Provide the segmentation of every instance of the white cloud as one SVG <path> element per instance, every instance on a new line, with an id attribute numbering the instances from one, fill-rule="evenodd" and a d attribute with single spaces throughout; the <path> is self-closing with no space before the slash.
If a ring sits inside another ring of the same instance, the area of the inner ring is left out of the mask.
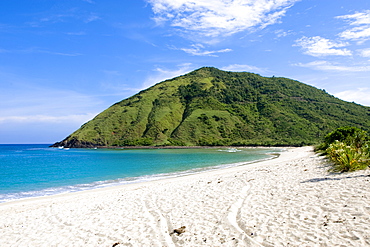
<path id="1" fill-rule="evenodd" d="M 83 54 L 77 53 L 70 53 L 56 52 L 44 50 L 36 50 L 32 52 L 39 53 L 43 53 L 53 55 L 68 56 L 72 57 L 76 56 L 80 56 Z"/>
<path id="2" fill-rule="evenodd" d="M 88 114 L 76 115 L 55 116 L 47 115 L 36 115 L 16 116 L 12 116 L 0 117 L 0 124 L 5 123 L 69 123 L 67 124 L 75 123 L 80 124 L 86 122 L 90 120 L 98 114 L 96 113 L 86 113 Z"/>
<path id="3" fill-rule="evenodd" d="M 206 48 L 201 44 L 194 44 L 190 47 L 192 48 L 179 48 L 179 50 L 181 50 L 185 52 L 194 56 L 210 56 L 217 57 L 216 53 L 221 53 L 230 52 L 233 50 L 229 49 L 224 49 L 211 51 L 203 49 Z"/>
<path id="4" fill-rule="evenodd" d="M 340 92 L 334 94 L 335 96 L 346 101 L 353 102 L 355 102 L 363 105 L 370 106 L 370 96 L 369 98 L 370 92 L 370 88 L 358 88 L 356 89 L 348 90 Z"/>
<path id="5" fill-rule="evenodd" d="M 2 113 L 0 117 L 23 116 L 34 116 L 38 115 L 43 116 L 57 116 L 78 115 L 82 115 L 88 112 L 94 112 L 100 110 L 102 107 L 103 102 L 94 96 L 85 95 L 71 91 L 63 91 L 51 90 L 35 89 L 29 92 L 22 92 L 17 89 L 12 90 L 7 90 L 3 93 L 0 93 L 0 97 L 2 98 L 3 102 L 0 109 Z"/>
<path id="6" fill-rule="evenodd" d="M 370 39 L 370 10 L 364 10 L 366 11 L 355 13 L 355 14 L 339 16 L 337 18 L 341 19 L 348 20 L 349 24 L 354 27 L 351 28 L 340 33 L 339 36 L 344 39 L 353 40 L 366 40 Z"/>
<path id="7" fill-rule="evenodd" d="M 348 45 L 347 43 L 341 42 L 335 42 L 325 38 L 319 37 L 321 36 L 309 37 L 305 37 L 305 36 L 297 40 L 295 46 L 301 46 L 303 49 L 305 54 L 318 57 L 321 56 L 335 55 L 340 56 L 348 56 L 353 55 L 351 51 L 347 49 L 335 49 L 338 48 L 343 47 Z"/>
<path id="8" fill-rule="evenodd" d="M 347 19 L 354 20 L 349 23 L 352 25 L 361 25 L 365 24 L 370 25 L 370 10 L 366 10 L 362 12 L 358 12 L 354 14 L 348 15 L 339 16 L 336 18 L 343 19 Z"/>
<path id="9" fill-rule="evenodd" d="M 367 62 L 359 63 L 361 62 L 353 63 L 359 56 L 367 58 L 370 57 L 370 48 L 360 49 L 355 49 L 354 45 L 363 45 L 365 41 L 370 40 L 370 10 L 365 10 L 363 11 L 348 15 L 337 16 L 336 19 L 341 19 L 346 21 L 348 25 L 344 25 L 344 31 L 337 34 L 336 40 L 327 39 L 319 36 L 311 37 L 303 37 L 297 40 L 294 46 L 300 46 L 305 54 L 317 57 L 330 56 L 328 55 L 341 56 L 352 56 L 350 62 L 349 59 L 342 64 L 338 62 L 334 63 L 326 61 L 315 61 L 304 64 L 300 63 L 295 65 L 319 70 L 326 71 L 351 72 L 366 72 L 370 71 L 370 64 Z"/>
<path id="10" fill-rule="evenodd" d="M 359 52 L 360 56 L 365 57 L 370 57 L 370 48 L 366 49 L 359 50 Z"/>
<path id="11" fill-rule="evenodd" d="M 81 32 L 68 32 L 64 34 L 75 36 L 82 36 L 88 34 L 85 32 L 79 31 Z"/>
<path id="12" fill-rule="evenodd" d="M 313 69 L 325 71 L 329 71 L 348 72 L 365 72 L 370 71 L 370 66 L 365 65 L 357 66 L 344 66 L 331 63 L 327 61 L 312 61 L 314 62 L 307 63 L 303 63 L 293 64 L 296 66 L 311 68 Z"/>
<path id="13" fill-rule="evenodd" d="M 254 1 L 232 0 L 147 0 L 152 6 L 155 16 L 154 18 L 158 24 L 165 24 L 167 21 L 172 26 L 180 28 L 186 32 L 195 32 L 199 35 L 209 37 L 228 36 L 252 28 L 262 28 L 275 23 L 286 13 L 287 9 L 300 0 L 264 0 Z"/>
<path id="14" fill-rule="evenodd" d="M 97 15 L 94 13 L 85 11 L 78 8 L 71 8 L 67 9 L 63 8 L 60 8 L 56 9 L 52 12 L 45 16 L 33 21 L 27 22 L 26 23 L 28 26 L 33 27 L 42 27 L 46 25 L 49 25 L 59 23 L 66 23 L 78 21 L 82 21 L 85 23 L 89 23 L 93 21 L 100 20 L 101 18 Z M 87 0 L 89 1 L 84 1 L 92 4 L 95 2 Z"/>
<path id="15" fill-rule="evenodd" d="M 120 71 L 114 70 L 102 70 L 103 73 L 108 76 L 120 76 L 122 75 Z"/>
<path id="16" fill-rule="evenodd" d="M 98 20 L 102 19 L 98 16 L 94 14 L 90 14 L 89 16 L 85 17 L 84 22 L 87 23 L 97 20 Z"/>
<path id="17" fill-rule="evenodd" d="M 4 82 L 0 95 L 1 100 L 0 109 L 1 114 L 0 115 L 1 121 L 21 119 L 28 119 L 32 116 L 50 116 L 56 117 L 63 116 L 83 116 L 88 113 L 94 113 L 100 111 L 104 106 L 104 102 L 96 96 L 89 95 L 71 90 L 62 90 L 58 88 L 53 88 L 37 85 L 44 82 L 42 80 L 31 78 L 24 78 L 15 74 L 0 71 L 0 81 Z M 44 117 L 40 117 L 39 119 L 45 119 Z"/>
<path id="18" fill-rule="evenodd" d="M 339 34 L 340 37 L 345 39 L 354 40 L 366 39 L 370 39 L 370 26 L 363 26 L 361 27 L 355 27 L 351 29 L 345 31 Z"/>
<path id="19" fill-rule="evenodd" d="M 276 30 L 275 33 L 277 37 L 278 38 L 285 37 L 292 34 L 293 32 L 291 30 L 287 31 L 282 30 L 280 29 L 281 30 Z"/>
<path id="20" fill-rule="evenodd" d="M 51 51 L 36 47 L 33 47 L 29 48 L 21 50 L 0 50 L 0 53 L 7 53 L 32 54 L 46 54 L 62 56 L 67 56 L 71 57 L 80 56 L 83 54 L 77 53 L 69 53 L 61 52 Z"/>
<path id="21" fill-rule="evenodd" d="M 253 66 L 242 64 L 232 64 L 221 68 L 222 70 L 229 71 L 241 71 L 252 72 L 257 73 L 266 72 L 266 70 L 259 68 L 255 66 Z"/>
<path id="22" fill-rule="evenodd" d="M 171 69 L 157 68 L 154 71 L 155 73 L 151 75 L 145 80 L 143 84 L 142 89 L 145 89 L 158 83 L 168 79 L 172 79 L 173 78 L 187 73 L 192 71 L 191 64 L 189 63 L 184 63 L 186 64 L 181 64 L 178 69 L 170 70 Z"/>

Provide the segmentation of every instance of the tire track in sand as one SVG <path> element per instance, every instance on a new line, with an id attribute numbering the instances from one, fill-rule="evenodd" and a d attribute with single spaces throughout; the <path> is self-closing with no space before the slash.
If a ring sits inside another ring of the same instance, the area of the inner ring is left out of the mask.
<path id="1" fill-rule="evenodd" d="M 240 235 L 242 240 L 247 244 L 247 246 L 262 246 L 261 244 L 257 242 L 246 233 L 242 228 L 241 224 L 239 223 L 241 218 L 240 213 L 241 215 L 241 209 L 245 203 L 251 196 L 251 194 L 247 193 L 250 191 L 252 186 L 249 183 L 242 180 L 246 185 L 241 189 L 240 193 L 240 197 L 229 207 L 228 212 L 227 219 L 229 222 L 236 230 Z"/>
<path id="2" fill-rule="evenodd" d="M 149 198 L 147 199 L 142 199 L 142 203 L 145 210 L 144 210 L 153 223 L 153 227 L 152 227 L 157 234 L 158 238 L 163 246 L 175 247 L 176 246 L 172 238 L 169 233 L 170 229 L 169 223 L 165 217 L 159 209 L 155 204 L 156 199 L 155 199 L 153 195 L 150 198 L 146 197 L 142 197 L 145 198 Z M 158 230 L 155 229 L 160 229 Z"/>

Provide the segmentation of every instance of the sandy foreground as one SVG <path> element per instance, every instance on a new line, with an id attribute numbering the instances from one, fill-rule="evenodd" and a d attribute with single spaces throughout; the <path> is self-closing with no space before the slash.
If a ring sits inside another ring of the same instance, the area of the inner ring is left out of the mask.
<path id="1" fill-rule="evenodd" d="M 239 167 L 206 172 L 182 177 L 75 193 L 32 199 L 0 204 L 0 246 L 370 246 L 370 170 L 341 174 L 328 174 L 326 160 L 314 154 L 311 147 L 289 148 L 279 158 Z"/>

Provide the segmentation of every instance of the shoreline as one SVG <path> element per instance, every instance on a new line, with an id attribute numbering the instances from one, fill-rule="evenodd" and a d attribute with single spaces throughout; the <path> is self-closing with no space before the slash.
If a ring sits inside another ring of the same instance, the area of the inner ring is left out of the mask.
<path id="1" fill-rule="evenodd" d="M 140 180 L 133 180 L 132 182 L 124 183 L 117 182 L 118 184 L 111 185 L 95 188 L 77 191 L 57 193 L 57 194 L 41 196 L 22 198 L 0 203 L 0 211 L 2 205 L 6 205 L 31 202 L 42 200 L 46 200 L 61 197 L 65 197 L 88 193 L 93 193 L 103 191 L 108 191 L 117 189 L 134 188 L 144 186 L 149 186 L 156 183 L 164 182 L 168 181 L 169 182 L 173 180 L 176 182 L 176 180 L 186 179 L 192 176 L 205 175 L 211 175 L 222 174 L 229 171 L 234 173 L 234 168 L 241 168 L 247 166 L 255 165 L 259 165 L 259 163 L 268 161 L 276 159 L 280 157 L 281 152 L 277 153 L 267 153 L 270 157 L 258 160 L 243 162 L 234 163 L 222 165 L 206 167 L 202 168 L 196 168 L 200 170 L 198 171 L 192 172 L 194 169 L 184 171 L 180 174 L 173 175 L 172 173 L 168 173 L 166 177 L 155 178 L 151 180 L 144 181 Z"/>
<path id="2" fill-rule="evenodd" d="M 303 147 L 301 146 L 294 146 L 288 145 L 284 146 L 280 145 L 272 146 L 252 145 L 246 146 L 167 146 L 163 145 L 165 146 L 87 146 L 71 147 L 67 146 L 66 148 L 79 149 L 202 149 L 223 148 L 288 148 Z M 52 148 L 64 148 L 64 146 L 60 146 L 53 144 L 51 144 L 53 145 L 45 144 Z"/>
<path id="3" fill-rule="evenodd" d="M 130 176 L 114 178 L 106 180 L 99 180 L 88 183 L 78 183 L 67 185 L 42 188 L 38 190 L 28 190 L 10 193 L 5 193 L 0 196 L 0 205 L 4 203 L 35 198 L 39 198 L 61 194 L 73 193 L 98 189 L 101 188 L 111 187 L 137 183 L 147 182 L 165 179 L 191 175 L 219 169 L 223 169 L 246 165 L 276 158 L 286 149 L 283 148 L 261 148 L 252 148 L 255 149 L 260 149 L 264 150 L 265 158 L 261 158 L 257 160 L 245 161 L 240 161 L 232 163 L 220 163 L 202 167 L 192 168 L 185 170 L 140 175 L 136 176 Z M 224 148 L 216 147 L 210 147 L 206 149 L 211 149 L 219 151 L 234 152 L 251 149 L 249 148 L 234 148 L 222 147 Z M 200 148 L 193 148 L 196 150 Z"/>
<path id="4" fill-rule="evenodd" d="M 326 163 L 323 158 L 313 153 L 312 147 L 289 148 L 277 158 L 246 165 L 208 171 L 190 175 L 153 181 L 109 187 L 86 191 L 0 203 L 0 212 L 2 219 L 0 226 L 0 246 L 50 246 L 54 245 L 69 246 L 210 246 L 319 246 L 370 246 L 370 209 L 367 204 L 370 197 L 368 189 L 370 177 L 369 169 L 352 173 L 336 174 L 328 174 Z"/>

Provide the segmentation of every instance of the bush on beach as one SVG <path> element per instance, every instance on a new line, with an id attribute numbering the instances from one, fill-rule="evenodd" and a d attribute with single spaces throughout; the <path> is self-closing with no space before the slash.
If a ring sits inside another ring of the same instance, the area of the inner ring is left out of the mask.
<path id="1" fill-rule="evenodd" d="M 337 141 L 331 144 L 327 149 L 327 157 L 334 163 L 330 171 L 337 172 L 348 172 L 357 170 L 366 169 L 370 165 L 369 148 L 367 147 L 361 148 L 357 148 L 352 145 L 349 146 L 342 142 Z"/>
<path id="2" fill-rule="evenodd" d="M 329 160 L 332 161 L 332 168 L 328 171 L 339 172 L 348 172 L 357 170 L 366 169 L 370 164 L 370 140 L 369 136 L 367 132 L 354 127 L 341 127 L 328 134 L 324 139 L 324 143 L 320 144 L 316 149 L 317 151 L 321 152 L 328 157 Z"/>

